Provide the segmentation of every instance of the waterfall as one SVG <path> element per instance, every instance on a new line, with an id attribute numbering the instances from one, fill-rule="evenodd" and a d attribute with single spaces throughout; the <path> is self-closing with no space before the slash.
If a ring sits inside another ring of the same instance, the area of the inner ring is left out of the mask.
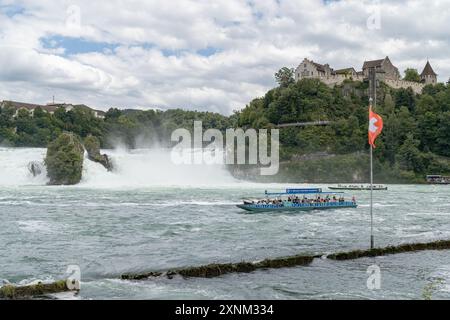
<path id="1" fill-rule="evenodd" d="M 85 152 L 82 181 L 77 186 L 81 187 L 116 188 L 128 188 L 152 186 L 220 186 L 233 184 L 237 182 L 226 169 L 224 165 L 194 164 L 190 165 L 176 164 L 171 160 L 170 149 L 155 148 L 151 149 L 123 150 L 125 149 L 102 150 L 102 153 L 107 153 L 112 159 L 114 166 L 114 172 L 108 172 L 101 164 L 90 161 Z M 29 162 L 34 161 L 42 162 L 45 156 L 46 149 L 34 148 L 0 148 L 0 186 L 45 185 L 48 181 L 45 172 L 34 178 L 27 168 Z"/>

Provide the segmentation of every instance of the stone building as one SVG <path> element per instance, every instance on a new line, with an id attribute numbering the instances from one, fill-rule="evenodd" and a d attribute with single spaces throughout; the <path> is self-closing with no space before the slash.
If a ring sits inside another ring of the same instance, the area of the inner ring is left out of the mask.
<path id="1" fill-rule="evenodd" d="M 437 75 L 434 71 L 429 62 L 428 60 L 420 76 L 423 83 L 428 84 L 436 84 L 437 82 Z"/>
<path id="2" fill-rule="evenodd" d="M 295 79 L 298 80 L 305 78 L 323 78 L 330 77 L 333 73 L 333 69 L 327 64 L 323 65 L 315 62 L 306 58 L 305 58 L 299 66 L 295 70 Z"/>
<path id="3" fill-rule="evenodd" d="M 318 79 L 327 85 L 332 87 L 341 84 L 347 80 L 359 81 L 363 82 L 368 81 L 370 73 L 375 72 L 376 78 L 393 88 L 410 88 L 419 95 L 427 84 L 437 84 L 437 75 L 432 68 L 428 61 L 421 75 L 421 82 L 416 82 L 406 81 L 402 79 L 398 68 L 393 65 L 388 56 L 383 59 L 365 61 L 361 71 L 357 71 L 352 67 L 335 70 L 327 64 L 320 64 L 306 58 L 302 62 L 295 70 L 295 81 L 305 78 L 314 78 Z"/>
<path id="4" fill-rule="evenodd" d="M 375 71 L 378 79 L 383 80 L 387 79 L 392 80 L 400 80 L 401 77 L 398 68 L 393 65 L 388 56 L 383 59 L 369 61 L 365 61 L 362 68 L 363 74 L 365 78 L 368 78 L 371 71 Z"/>

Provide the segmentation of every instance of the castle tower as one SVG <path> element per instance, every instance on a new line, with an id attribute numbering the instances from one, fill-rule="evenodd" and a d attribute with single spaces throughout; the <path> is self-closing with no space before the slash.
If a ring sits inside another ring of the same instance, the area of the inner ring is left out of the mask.
<path id="1" fill-rule="evenodd" d="M 437 82 L 437 75 L 432 68 L 429 62 L 428 60 L 420 76 L 423 83 L 424 82 L 426 84 L 436 84 Z"/>

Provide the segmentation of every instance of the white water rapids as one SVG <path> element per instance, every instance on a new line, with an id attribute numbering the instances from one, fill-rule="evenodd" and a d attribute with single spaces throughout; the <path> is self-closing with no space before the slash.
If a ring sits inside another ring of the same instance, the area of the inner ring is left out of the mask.
<path id="1" fill-rule="evenodd" d="M 85 156 L 83 167 L 82 180 L 79 185 L 83 187 L 118 188 L 124 187 L 169 186 L 194 186 L 229 185 L 237 182 L 229 173 L 223 165 L 197 164 L 188 165 L 173 163 L 169 149 L 150 149 L 126 150 L 120 149 L 103 151 L 111 157 L 115 168 L 114 172 L 109 172 L 101 165 L 91 161 Z M 48 180 L 45 172 L 35 178 L 27 168 L 28 163 L 32 161 L 43 162 L 47 149 L 33 148 L 0 148 L 0 186 L 45 185 Z"/>

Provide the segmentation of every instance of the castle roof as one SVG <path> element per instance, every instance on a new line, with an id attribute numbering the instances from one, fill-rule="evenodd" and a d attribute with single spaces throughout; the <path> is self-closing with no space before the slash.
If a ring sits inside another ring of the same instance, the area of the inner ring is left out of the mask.
<path id="1" fill-rule="evenodd" d="M 325 71 L 325 69 L 324 65 L 311 61 L 313 65 L 317 68 L 317 70 L 321 71 Z"/>
<path id="2" fill-rule="evenodd" d="M 382 64 L 385 59 L 379 59 L 377 60 L 365 61 L 363 65 L 363 69 L 370 68 L 374 68 L 382 65 Z"/>
<path id="3" fill-rule="evenodd" d="M 421 77 L 426 76 L 437 76 L 437 75 L 432 68 L 428 60 L 426 64 L 426 65 L 423 70 L 421 74 Z"/>
<path id="4" fill-rule="evenodd" d="M 336 75 L 337 74 L 341 74 L 352 73 L 352 72 L 356 73 L 356 70 L 352 67 L 348 67 L 350 68 L 346 68 L 335 70 Z"/>

